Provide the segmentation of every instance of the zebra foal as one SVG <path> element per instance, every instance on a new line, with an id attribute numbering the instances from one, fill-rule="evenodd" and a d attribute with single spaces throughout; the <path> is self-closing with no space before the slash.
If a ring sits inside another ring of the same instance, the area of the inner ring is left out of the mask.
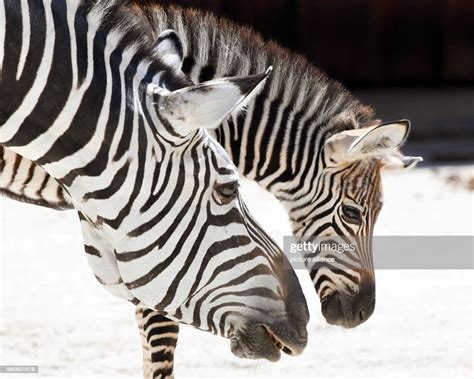
<path id="1" fill-rule="evenodd" d="M 193 86 L 174 65 L 182 59 L 178 35 L 166 31 L 154 44 L 138 22 L 129 17 L 127 9 L 122 1 L 4 0 L 0 3 L 0 143 L 2 150 L 2 170 L 8 167 L 4 158 L 11 151 L 41 167 L 48 175 L 40 190 L 43 194 L 50 177 L 57 182 L 79 214 L 87 258 L 97 280 L 112 294 L 142 307 L 156 310 L 169 318 L 230 339 L 232 350 L 238 357 L 278 359 L 281 351 L 291 354 L 299 354 L 306 346 L 308 313 L 300 286 L 283 253 L 250 216 L 238 192 L 238 172 L 222 148 L 209 134 L 206 128 L 215 127 L 265 85 L 267 75 L 220 79 Z M 30 184 L 35 176 L 34 170 L 27 176 Z M 18 169 L 21 164 L 18 160 L 13 169 Z"/>

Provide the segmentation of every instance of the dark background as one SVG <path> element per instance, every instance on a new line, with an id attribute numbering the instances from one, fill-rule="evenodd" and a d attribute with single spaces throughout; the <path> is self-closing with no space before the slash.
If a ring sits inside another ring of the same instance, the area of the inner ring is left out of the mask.
<path id="1" fill-rule="evenodd" d="M 166 0 L 164 4 L 176 4 L 208 10 L 244 24 L 250 25 L 264 35 L 295 51 L 302 53 L 332 76 L 352 86 L 416 84 L 444 85 L 474 83 L 474 0 L 279 0 Z"/>
<path id="2" fill-rule="evenodd" d="M 302 53 L 333 78 L 342 82 L 365 102 L 375 107 L 378 114 L 386 120 L 408 118 L 413 122 L 412 142 L 417 144 L 406 146 L 410 150 L 422 150 L 426 157 L 439 161 L 474 160 L 474 0 L 239 0 L 164 0 L 162 4 L 175 4 L 208 10 L 254 28 L 266 38 L 275 40 L 294 51 Z"/>

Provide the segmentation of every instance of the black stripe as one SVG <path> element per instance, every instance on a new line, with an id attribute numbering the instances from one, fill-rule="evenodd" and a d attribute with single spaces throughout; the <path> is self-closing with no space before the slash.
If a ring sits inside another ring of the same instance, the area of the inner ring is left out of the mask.
<path id="1" fill-rule="evenodd" d="M 200 83 L 211 80 L 213 79 L 216 72 L 214 67 L 211 65 L 206 65 L 206 66 L 202 68 L 200 73 L 198 81 Z"/>
<path id="2" fill-rule="evenodd" d="M 6 162 L 4 158 L 5 150 L 3 146 L 0 146 L 0 174 L 2 173 L 5 167 Z"/>
<path id="3" fill-rule="evenodd" d="M 83 198 L 83 201 L 87 201 L 91 199 L 102 200 L 109 199 L 121 189 L 125 182 L 125 178 L 127 177 L 127 173 L 129 172 L 130 162 L 128 159 L 123 166 L 118 170 L 110 184 L 106 187 L 102 189 L 91 192 L 86 193 Z"/>
<path id="4" fill-rule="evenodd" d="M 85 251 L 87 254 L 99 257 L 101 257 L 101 254 L 99 250 L 93 246 L 89 245 L 85 245 Z"/>
<path id="5" fill-rule="evenodd" d="M 18 169 L 22 161 L 22 157 L 20 155 L 16 155 L 15 157 L 15 161 L 13 167 L 13 172 L 10 180 L 10 184 L 14 184 L 13 183 L 18 173 Z"/>
<path id="6" fill-rule="evenodd" d="M 27 187 L 27 186 L 31 181 L 33 179 L 36 168 L 36 167 L 40 167 L 33 162 L 31 162 L 29 168 L 27 177 L 23 184 L 23 192 Z"/>
<path id="7" fill-rule="evenodd" d="M 195 64 L 195 60 L 194 57 L 190 56 L 188 56 L 184 58 L 181 69 L 184 74 L 189 75 L 191 72 Z"/>

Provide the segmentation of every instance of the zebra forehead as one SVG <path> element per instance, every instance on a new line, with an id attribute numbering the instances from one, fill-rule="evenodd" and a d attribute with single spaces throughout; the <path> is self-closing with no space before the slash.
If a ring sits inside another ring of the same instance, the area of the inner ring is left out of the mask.
<path id="1" fill-rule="evenodd" d="M 373 196 L 381 193 L 381 185 L 380 176 L 381 166 L 376 159 L 369 159 L 371 160 L 356 161 L 346 170 L 341 184 L 343 191 L 355 197 L 362 197 Z"/>

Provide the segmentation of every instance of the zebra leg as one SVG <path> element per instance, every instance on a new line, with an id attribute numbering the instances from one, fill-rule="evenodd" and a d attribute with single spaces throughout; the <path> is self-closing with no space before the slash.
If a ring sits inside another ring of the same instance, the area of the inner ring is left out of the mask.
<path id="1" fill-rule="evenodd" d="M 155 311 L 137 306 L 135 314 L 141 337 L 143 352 L 143 366 L 145 379 L 166 378 L 173 378 L 174 358 L 174 354 L 177 343 L 179 328 L 178 323 L 169 319 Z"/>
<path id="2" fill-rule="evenodd" d="M 135 310 L 135 316 L 136 320 L 139 330 L 141 338 L 143 358 L 143 375 L 145 379 L 152 378 L 151 356 L 144 329 L 143 320 L 143 316 L 145 309 L 139 306 L 137 306 Z"/>

